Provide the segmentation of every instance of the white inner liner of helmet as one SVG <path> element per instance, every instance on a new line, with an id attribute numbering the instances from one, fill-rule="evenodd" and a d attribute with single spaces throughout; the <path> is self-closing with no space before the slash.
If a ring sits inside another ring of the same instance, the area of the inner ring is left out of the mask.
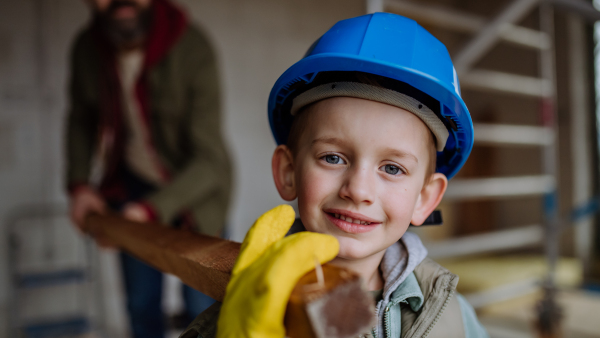
<path id="1" fill-rule="evenodd" d="M 312 88 L 294 98 L 290 112 L 294 117 L 300 109 L 312 103 L 325 99 L 335 97 L 351 97 L 376 101 L 398 107 L 407 110 L 420 118 L 431 131 L 436 139 L 437 151 L 442 151 L 446 144 L 449 134 L 448 130 L 442 122 L 431 109 L 414 98 L 387 88 L 356 82 L 333 82 Z"/>

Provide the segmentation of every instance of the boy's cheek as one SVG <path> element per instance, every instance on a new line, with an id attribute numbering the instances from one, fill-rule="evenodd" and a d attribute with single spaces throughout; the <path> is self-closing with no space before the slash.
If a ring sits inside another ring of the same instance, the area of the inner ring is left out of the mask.
<path id="1" fill-rule="evenodd" d="M 396 225 L 402 225 L 407 218 L 409 224 L 412 217 L 412 214 L 416 206 L 417 201 L 419 197 L 419 187 L 401 187 L 403 188 L 389 189 L 386 194 L 383 195 L 386 197 L 382 199 L 382 206 L 388 216 L 395 220 Z"/>
<path id="2" fill-rule="evenodd" d="M 334 194 L 336 193 L 334 179 L 325 173 L 320 174 L 314 171 L 312 172 L 308 172 L 298 180 L 298 192 L 299 204 L 303 199 L 304 204 L 310 207 L 316 207 L 320 205 L 328 195 Z"/>

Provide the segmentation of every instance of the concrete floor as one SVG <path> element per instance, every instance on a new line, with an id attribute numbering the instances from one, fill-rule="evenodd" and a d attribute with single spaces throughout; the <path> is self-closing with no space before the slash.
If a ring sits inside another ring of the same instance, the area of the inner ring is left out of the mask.
<path id="1" fill-rule="evenodd" d="M 480 315 L 480 320 L 488 330 L 491 338 L 537 338 L 534 328 L 535 314 L 535 305 L 541 294 L 535 293 L 527 296 L 493 305 Z M 562 321 L 563 337 L 574 338 L 600 338 L 600 293 L 572 290 L 559 292 L 557 300 L 562 309 L 564 316 Z"/>

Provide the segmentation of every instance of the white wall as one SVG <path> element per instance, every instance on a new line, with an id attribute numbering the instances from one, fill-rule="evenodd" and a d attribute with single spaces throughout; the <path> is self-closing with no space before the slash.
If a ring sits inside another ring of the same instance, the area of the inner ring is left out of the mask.
<path id="1" fill-rule="evenodd" d="M 188 0 L 182 2 L 190 11 L 194 19 L 202 25 L 212 39 L 221 59 L 225 98 L 225 131 L 235 163 L 236 189 L 230 222 L 234 239 L 242 240 L 247 229 L 260 214 L 282 202 L 275 189 L 271 178 L 270 161 L 275 144 L 270 132 L 267 117 L 267 101 L 270 90 L 279 75 L 300 58 L 313 41 L 339 20 L 363 14 L 364 10 L 363 0 L 330 0 L 290 1 L 264 0 L 246 1 L 234 0 L 206 1 Z"/>
<path id="2" fill-rule="evenodd" d="M 13 309 L 8 308 L 8 249 L 6 231 L 8 212 L 21 205 L 54 202 L 64 202 L 64 194 L 62 190 L 62 122 L 64 114 L 64 84 L 67 47 L 75 27 L 85 21 L 86 10 L 79 1 L 39 1 L 27 0 L 17 1 L 1 0 L 0 5 L 0 249 L 0 336 L 6 335 L 6 314 Z"/>
<path id="3" fill-rule="evenodd" d="M 270 158 L 275 145 L 268 126 L 266 109 L 268 96 L 271 86 L 282 72 L 301 57 L 310 44 L 336 21 L 364 13 L 363 0 L 182 0 L 181 5 L 188 9 L 193 19 L 203 27 L 212 40 L 221 61 L 224 101 L 224 128 L 235 166 L 235 192 L 230 217 L 233 238 L 240 241 L 255 218 L 265 211 L 282 202 L 274 188 L 270 172 Z M 63 131 L 68 50 L 73 36 L 87 21 L 89 14 L 82 0 L 0 0 L 0 328 L 7 327 L 8 295 L 7 253 L 5 220 L 10 210 L 25 204 L 66 202 L 63 190 Z M 4 336 L 6 330 L 0 329 L 0 337 Z"/>

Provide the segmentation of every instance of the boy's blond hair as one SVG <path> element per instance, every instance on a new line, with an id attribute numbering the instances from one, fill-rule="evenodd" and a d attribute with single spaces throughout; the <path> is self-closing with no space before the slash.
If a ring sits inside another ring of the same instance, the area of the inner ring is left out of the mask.
<path id="1" fill-rule="evenodd" d="M 313 107 L 316 102 L 315 102 L 299 109 L 299 110 L 295 115 L 286 144 L 292 153 L 294 158 L 298 152 L 298 143 L 307 124 L 310 109 Z M 425 184 L 436 171 L 437 148 L 435 136 L 428 127 L 429 132 L 427 139 L 427 146 L 429 158 L 429 162 L 427 168 L 425 178 Z M 368 74 L 356 74 L 356 80 L 357 82 L 379 87 L 383 87 L 379 79 Z"/>

